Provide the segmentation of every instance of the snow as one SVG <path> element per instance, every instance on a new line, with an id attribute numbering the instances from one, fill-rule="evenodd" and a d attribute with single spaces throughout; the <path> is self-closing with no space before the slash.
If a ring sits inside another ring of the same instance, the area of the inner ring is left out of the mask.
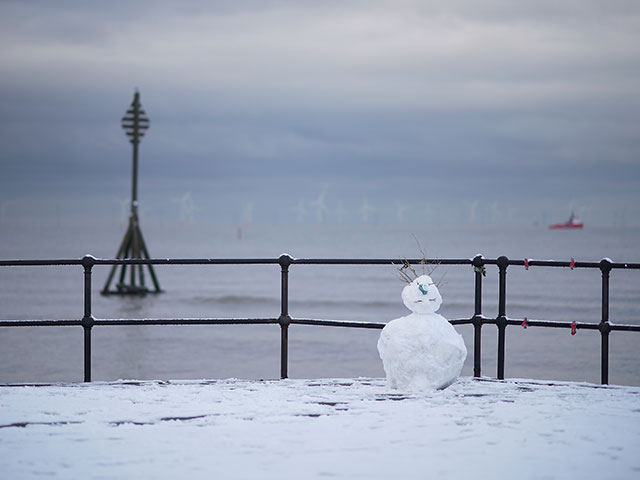
<path id="1" fill-rule="evenodd" d="M 389 321 L 381 332 L 377 347 L 382 360 L 389 387 L 412 391 L 432 390 L 447 387 L 460 375 L 467 353 L 464 341 L 447 320 L 436 312 L 442 303 L 442 299 L 437 287 L 429 275 L 421 275 L 404 287 L 402 294 L 403 303 L 412 313 L 406 316 Z"/>
<path id="2" fill-rule="evenodd" d="M 640 388 L 521 380 L 499 381 L 464 377 L 446 389 L 410 395 L 387 388 L 384 379 L 343 379 L 250 381 L 236 380 L 200 381 L 123 381 L 104 383 L 0 387 L 0 470 L 5 478 L 30 478 L 42 475 L 60 478 L 402 478 L 567 478 L 639 478 L 640 460 L 636 452 L 640 441 Z"/>

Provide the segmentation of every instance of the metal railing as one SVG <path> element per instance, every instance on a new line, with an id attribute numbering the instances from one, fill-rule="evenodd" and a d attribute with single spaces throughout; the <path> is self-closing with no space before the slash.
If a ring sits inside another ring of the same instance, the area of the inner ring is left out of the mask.
<path id="1" fill-rule="evenodd" d="M 354 328 L 382 329 L 386 323 L 302 318 L 292 318 L 289 314 L 289 269 L 291 265 L 381 265 L 400 264 L 406 259 L 299 259 L 283 254 L 279 258 L 233 259 L 99 259 L 89 255 L 81 259 L 53 260 L 0 260 L 0 267 L 21 266 L 54 266 L 75 265 L 82 266 L 84 271 L 84 314 L 80 320 L 1 320 L 0 327 L 41 326 L 82 326 L 84 330 L 84 382 L 91 382 L 91 336 L 93 326 L 152 325 L 220 325 L 229 324 L 244 325 L 267 324 L 279 325 L 281 330 L 281 378 L 288 378 L 288 330 L 290 325 L 313 325 Z M 608 384 L 609 356 L 609 335 L 611 331 L 640 331 L 640 325 L 623 325 L 609 323 L 609 281 L 611 271 L 615 269 L 640 269 L 640 263 L 616 263 L 606 258 L 598 262 L 586 262 L 539 260 L 511 260 L 504 256 L 489 260 L 479 255 L 471 259 L 427 259 L 428 263 L 443 265 L 464 265 L 473 267 L 475 278 L 475 292 L 474 313 L 470 318 L 449 320 L 452 325 L 474 325 L 474 376 L 481 377 L 481 334 L 483 325 L 496 325 L 498 330 L 497 355 L 497 379 L 504 380 L 506 329 L 508 325 L 522 325 L 538 327 L 598 330 L 601 336 L 601 383 Z M 279 317 L 265 318 L 191 318 L 161 319 L 97 319 L 92 314 L 92 272 L 95 265 L 140 265 L 200 265 L 251 265 L 266 264 L 279 265 L 281 272 L 281 309 Z M 507 317 L 506 308 L 507 270 L 509 266 L 529 266 L 597 269 L 601 271 L 602 286 L 600 323 L 517 319 Z M 499 290 L 498 295 L 498 315 L 494 318 L 485 317 L 482 312 L 482 287 L 487 265 L 494 265 L 498 267 Z M 419 265 L 425 259 L 407 259 L 410 264 Z"/>

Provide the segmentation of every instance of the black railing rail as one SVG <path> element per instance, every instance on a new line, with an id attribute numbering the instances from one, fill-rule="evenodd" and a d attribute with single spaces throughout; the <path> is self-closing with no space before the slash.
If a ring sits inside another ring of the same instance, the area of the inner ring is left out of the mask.
<path id="1" fill-rule="evenodd" d="M 292 318 L 289 314 L 289 269 L 291 265 L 381 265 L 400 264 L 405 260 L 414 265 L 422 263 L 424 259 L 377 258 L 373 259 L 341 258 L 330 259 L 314 258 L 295 258 L 284 254 L 277 258 L 144 259 L 101 259 L 88 255 L 80 259 L 34 260 L 0 260 L 0 267 L 25 266 L 82 266 L 84 275 L 84 310 L 82 319 L 17 320 L 0 320 L 0 327 L 51 326 L 82 326 L 84 330 L 84 382 L 91 382 L 91 335 L 93 326 L 154 325 L 279 325 L 281 329 L 281 378 L 288 378 L 288 330 L 290 325 L 311 325 L 353 328 L 382 329 L 386 323 L 307 318 Z M 483 325 L 496 325 L 498 330 L 497 379 L 504 380 L 506 329 L 508 325 L 520 325 L 525 321 L 527 326 L 540 327 L 599 330 L 601 337 L 601 382 L 607 385 L 609 366 L 609 335 L 611 331 L 640 331 L 640 325 L 612 324 L 609 320 L 609 283 L 611 271 L 618 269 L 640 269 L 640 263 L 617 263 L 606 258 L 598 262 L 560 261 L 548 260 L 511 260 L 504 256 L 493 259 L 486 259 L 480 254 L 471 259 L 427 259 L 428 264 L 472 266 L 475 278 L 475 298 L 473 315 L 469 318 L 449 320 L 452 325 L 474 325 L 474 376 L 481 377 L 481 334 Z M 99 319 L 92 316 L 92 272 L 95 265 L 254 265 L 258 264 L 279 265 L 281 273 L 281 309 L 279 317 L 263 318 L 221 318 Z M 599 323 L 575 322 L 508 318 L 506 311 L 507 270 L 509 266 L 561 267 L 575 269 L 599 269 L 601 273 L 601 314 Z M 487 266 L 497 266 L 499 287 L 497 318 L 485 317 L 482 312 L 482 286 Z"/>

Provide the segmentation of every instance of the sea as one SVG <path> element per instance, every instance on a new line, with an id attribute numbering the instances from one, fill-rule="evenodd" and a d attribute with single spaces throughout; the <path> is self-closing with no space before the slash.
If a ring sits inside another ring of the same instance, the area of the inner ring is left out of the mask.
<path id="1" fill-rule="evenodd" d="M 586 227 L 581 230 L 549 230 L 541 226 L 433 226 L 420 224 L 380 226 L 266 225 L 239 225 L 161 220 L 144 223 L 140 223 L 152 258 L 276 258 L 285 252 L 296 258 L 421 258 L 423 249 L 428 258 L 471 258 L 480 253 L 487 258 L 538 259 L 597 261 L 607 257 L 617 262 L 640 262 L 640 227 Z M 92 334 L 92 380 L 143 379 L 214 379 L 219 378 L 270 379 L 280 377 L 280 328 L 276 325 L 215 325 L 211 326 L 96 326 Z M 93 316 L 103 319 L 138 318 L 237 318 L 278 317 L 280 310 L 280 270 L 278 265 L 192 266 L 155 266 L 163 294 L 142 297 L 99 295 L 111 267 L 95 266 L 93 278 Z M 393 265 L 373 266 L 292 265 L 290 271 L 290 313 L 292 317 L 386 322 L 409 313 L 399 297 L 404 285 Z M 507 275 L 507 313 L 508 317 L 598 323 L 601 315 L 601 276 L 599 270 L 510 266 Z M 600 382 L 600 336 L 597 331 L 542 328 L 507 327 L 505 377 L 592 382 Z M 102 258 L 114 258 L 127 226 L 113 219 L 77 218 L 66 220 L 44 218 L 40 221 L 16 219 L 0 227 L 0 259 L 43 259 L 76 258 L 89 254 Z M 0 332 L 0 383 L 83 381 L 83 331 L 81 327 L 1 327 Z M 384 377 L 376 346 L 379 330 L 292 325 L 289 332 L 289 377 L 297 378 Z M 0 318 L 4 320 L 79 319 L 83 314 L 83 274 L 81 266 L 0 267 Z M 449 319 L 470 318 L 474 307 L 474 274 L 471 266 L 428 265 L 444 299 L 439 313 Z M 611 332 L 609 383 L 640 386 L 640 332 Z M 611 273 L 610 318 L 613 323 L 640 324 L 640 270 L 616 270 Z M 482 375 L 496 377 L 497 329 L 492 324 L 483 327 Z M 483 288 L 483 315 L 497 316 L 498 274 L 496 266 L 488 266 Z M 461 375 L 473 374 L 473 326 L 458 326 L 469 352 Z"/>

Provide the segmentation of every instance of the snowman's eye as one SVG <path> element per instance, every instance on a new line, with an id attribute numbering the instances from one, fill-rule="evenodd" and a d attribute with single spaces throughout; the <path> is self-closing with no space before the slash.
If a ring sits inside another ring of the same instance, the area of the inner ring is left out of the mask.
<path id="1" fill-rule="evenodd" d="M 419 284 L 418 287 L 420 291 L 421 291 L 423 295 L 426 295 L 428 292 L 427 288 L 422 284 Z"/>

